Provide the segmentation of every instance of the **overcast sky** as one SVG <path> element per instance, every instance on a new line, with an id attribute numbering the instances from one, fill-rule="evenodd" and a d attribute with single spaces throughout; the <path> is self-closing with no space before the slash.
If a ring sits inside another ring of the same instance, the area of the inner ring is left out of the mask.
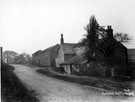
<path id="1" fill-rule="evenodd" d="M 0 0 L 0 46 L 2 46 L 4 50 L 11 50 L 15 51 L 19 53 L 25 52 L 31 54 L 38 50 L 43 50 L 47 48 L 60 42 L 60 34 L 63 33 L 65 42 L 74 43 L 78 42 L 83 36 L 86 32 L 83 28 L 88 24 L 90 16 L 94 14 L 99 24 L 103 26 L 112 25 L 113 30 L 114 28 L 114 33 L 119 32 L 121 32 L 129 34 L 134 40 L 130 43 L 132 44 L 125 45 L 129 48 L 135 48 L 135 12 L 134 14 L 135 6 L 135 0 Z"/>

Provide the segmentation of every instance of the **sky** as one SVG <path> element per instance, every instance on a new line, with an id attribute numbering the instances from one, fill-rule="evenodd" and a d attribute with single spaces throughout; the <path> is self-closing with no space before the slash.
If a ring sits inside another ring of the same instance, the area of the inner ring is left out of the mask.
<path id="1" fill-rule="evenodd" d="M 64 38 L 64 42 L 71 43 L 76 43 L 80 41 L 80 39 L 82 39 L 84 34 L 86 34 L 84 28 L 89 22 L 89 18 L 94 14 L 98 22 L 101 26 L 104 26 L 111 25 L 114 31 L 114 33 L 118 32 L 127 33 L 130 37 L 131 35 L 132 40 L 130 43 L 125 45 L 128 48 L 135 48 L 135 16 L 134 12 L 135 8 L 135 0 L 0 0 L 0 44 L 3 48 L 3 50 L 12 50 L 21 53 L 25 52 L 31 54 L 39 50 L 43 50 L 58 43 L 60 43 L 60 35 L 63 34 Z"/>

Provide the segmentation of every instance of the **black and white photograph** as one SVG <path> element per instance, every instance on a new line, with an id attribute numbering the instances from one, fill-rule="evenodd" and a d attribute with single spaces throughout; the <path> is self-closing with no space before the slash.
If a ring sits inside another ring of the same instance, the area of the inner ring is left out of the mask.
<path id="1" fill-rule="evenodd" d="M 0 0 L 0 102 L 135 102 L 135 12 L 135 0 Z"/>

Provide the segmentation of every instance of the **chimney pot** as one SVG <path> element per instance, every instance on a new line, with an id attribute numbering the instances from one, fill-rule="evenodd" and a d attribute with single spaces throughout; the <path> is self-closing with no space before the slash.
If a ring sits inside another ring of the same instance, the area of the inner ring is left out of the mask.
<path id="1" fill-rule="evenodd" d="M 61 34 L 60 44 L 63 44 L 64 42 L 63 34 Z"/>
<path id="2" fill-rule="evenodd" d="M 111 25 L 110 28 L 111 30 Z"/>
<path id="3" fill-rule="evenodd" d="M 108 38 L 109 37 L 113 37 L 113 30 L 109 24 L 107 27 L 107 31 L 106 29 L 107 33 Z"/>
<path id="4" fill-rule="evenodd" d="M 108 24 L 107 29 L 109 29 L 109 25 Z"/>

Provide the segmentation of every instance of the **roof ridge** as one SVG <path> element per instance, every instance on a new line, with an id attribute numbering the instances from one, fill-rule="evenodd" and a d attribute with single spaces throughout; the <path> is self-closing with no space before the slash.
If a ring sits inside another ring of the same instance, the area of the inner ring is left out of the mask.
<path id="1" fill-rule="evenodd" d="M 49 47 L 42 51 L 43 52 L 49 50 L 50 50 L 54 47 L 59 45 L 60 44 L 56 44 L 54 45 Z"/>
<path id="2" fill-rule="evenodd" d="M 43 51 L 41 50 L 39 50 L 34 53 L 32 54 L 37 54 Z"/>
<path id="3" fill-rule="evenodd" d="M 68 44 L 78 44 L 76 43 L 64 43 L 61 45 Z"/>

